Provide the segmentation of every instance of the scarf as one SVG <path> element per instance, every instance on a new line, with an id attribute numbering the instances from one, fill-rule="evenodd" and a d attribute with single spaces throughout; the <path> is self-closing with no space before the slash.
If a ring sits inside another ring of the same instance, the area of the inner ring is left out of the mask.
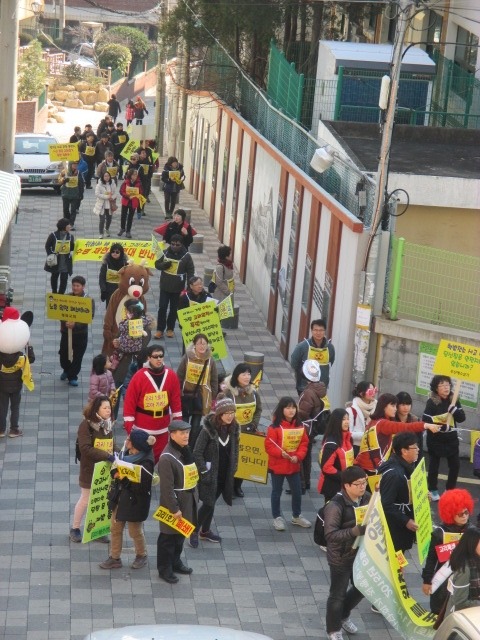
<path id="1" fill-rule="evenodd" d="M 101 428 L 106 436 L 107 435 L 112 431 L 112 420 L 110 419 L 108 420 L 100 420 L 99 422 L 95 422 L 89 421 L 89 425 L 94 431 L 99 432 Z"/>
<path id="2" fill-rule="evenodd" d="M 136 454 L 131 454 L 127 451 L 120 451 L 119 458 L 126 462 L 133 464 L 141 464 L 141 462 L 150 457 L 153 461 L 152 452 L 150 451 L 148 452 L 140 451 Z"/>
<path id="3" fill-rule="evenodd" d="M 365 425 L 369 422 L 371 414 L 373 413 L 377 405 L 377 401 L 375 400 L 370 403 L 365 402 L 359 397 L 356 398 L 356 403 L 363 415 L 365 420 Z"/>
<path id="4" fill-rule="evenodd" d="M 233 261 L 226 258 L 224 259 L 218 259 L 219 264 L 225 265 L 225 267 L 226 267 L 233 270 Z"/>

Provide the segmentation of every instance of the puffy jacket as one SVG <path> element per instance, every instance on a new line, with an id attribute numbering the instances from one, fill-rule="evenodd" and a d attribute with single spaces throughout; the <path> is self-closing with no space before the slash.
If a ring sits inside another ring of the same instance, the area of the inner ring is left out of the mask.
<path id="1" fill-rule="evenodd" d="M 236 408 L 236 412 L 240 413 L 239 407 L 243 404 L 247 404 L 255 402 L 255 408 L 251 422 L 245 424 L 240 424 L 241 431 L 249 433 L 257 431 L 262 412 L 262 405 L 260 397 L 253 384 L 249 384 L 245 387 L 233 387 L 231 384 L 231 376 L 228 376 L 225 380 L 225 389 L 224 394 L 234 401 Z M 242 423 L 242 420 L 237 416 L 237 420 Z"/>
<path id="2" fill-rule="evenodd" d="M 182 246 L 179 251 L 175 252 L 169 247 L 163 255 L 155 263 L 155 268 L 161 271 L 160 280 L 160 289 L 169 293 L 180 293 L 186 286 L 187 281 L 193 276 L 195 270 L 193 260 L 191 256 L 186 249 Z M 176 274 L 167 273 L 166 270 L 170 268 L 172 260 L 178 260 L 179 262 Z"/>
<path id="3" fill-rule="evenodd" d="M 396 454 L 392 454 L 388 461 L 379 466 L 379 471 L 382 475 L 380 483 L 380 496 L 395 550 L 405 551 L 412 548 L 416 533 L 406 527 L 409 520 L 414 520 L 413 506 L 410 500 L 409 480 L 415 468 L 415 464 L 409 464 Z"/>
<path id="4" fill-rule="evenodd" d="M 205 360 L 209 361 L 207 365 L 208 375 L 204 373 L 200 385 L 200 392 L 202 399 L 202 415 L 206 415 L 210 412 L 213 398 L 216 398 L 218 391 L 218 374 L 216 364 L 211 355 L 210 347 L 208 347 L 203 358 L 197 356 L 193 345 L 190 345 L 181 360 L 177 370 L 177 376 L 181 386 L 182 392 L 193 393 L 197 385 L 186 380 L 188 361 L 204 366 Z"/>
<path id="5" fill-rule="evenodd" d="M 327 560 L 330 565 L 348 567 L 352 567 L 357 551 L 351 548 L 357 536 L 364 535 L 365 527 L 356 524 L 354 507 L 359 506 L 363 506 L 367 505 L 371 496 L 367 491 L 356 505 L 348 496 L 346 492 L 343 490 L 330 501 L 326 505 L 324 511 L 324 526 L 325 536 L 327 543 Z"/>
<path id="6" fill-rule="evenodd" d="M 307 453 L 309 443 L 309 439 L 306 430 L 301 423 L 290 423 L 283 419 L 279 426 L 270 425 L 267 431 L 265 441 L 265 449 L 268 456 L 268 469 L 275 474 L 284 475 L 290 475 L 300 471 L 301 462 L 305 457 Z M 282 457 L 282 450 L 284 450 L 284 430 L 301 429 L 302 433 L 300 442 L 296 450 L 287 452 L 292 457 L 296 456 L 299 461 L 293 462 L 287 458 Z"/>
<path id="7" fill-rule="evenodd" d="M 463 423 L 466 418 L 465 413 L 461 406 L 460 401 L 457 401 L 456 408 L 451 421 L 452 428 L 447 431 L 440 431 L 435 434 L 428 431 L 426 441 L 428 450 L 438 456 L 449 456 L 459 449 L 458 433 L 455 427 L 457 423 Z M 446 424 L 446 415 L 452 399 L 452 394 L 447 398 L 443 400 L 435 393 L 431 393 L 430 397 L 427 402 L 422 419 L 426 422 L 431 423 L 435 422 L 435 417 L 441 422 L 440 416 L 445 417 Z"/>
<path id="8" fill-rule="evenodd" d="M 351 452 L 350 463 L 353 458 L 353 446 L 350 432 L 347 431 L 342 433 L 342 445 L 338 446 L 336 442 L 327 440 L 323 445 L 319 457 L 319 462 L 321 471 L 318 483 L 318 491 L 325 496 L 326 501 L 332 498 L 337 492 L 341 490 L 341 472 L 348 466 L 347 461 L 347 452 Z"/>

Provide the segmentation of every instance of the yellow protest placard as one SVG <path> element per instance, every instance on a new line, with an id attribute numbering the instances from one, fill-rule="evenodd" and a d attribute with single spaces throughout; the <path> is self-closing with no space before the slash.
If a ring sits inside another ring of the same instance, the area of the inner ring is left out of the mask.
<path id="1" fill-rule="evenodd" d="M 182 328 L 182 336 L 186 348 L 192 341 L 194 336 L 199 333 L 203 333 L 207 336 L 212 352 L 214 359 L 221 359 L 227 357 L 227 351 L 221 326 L 219 317 L 215 309 L 216 303 L 213 301 L 187 307 L 178 311 L 179 322 Z"/>
<path id="2" fill-rule="evenodd" d="M 152 251 L 154 252 L 156 259 L 158 259 L 165 254 L 164 253 L 164 252 L 166 244 L 164 241 L 158 241 L 152 233 Z"/>
<path id="3" fill-rule="evenodd" d="M 48 319 L 82 323 L 89 324 L 92 322 L 92 299 L 88 297 L 83 297 L 70 295 L 46 293 L 46 316 Z"/>
<path id="4" fill-rule="evenodd" d="M 166 391 L 157 391 L 159 392 L 149 393 L 145 394 L 143 402 L 145 410 L 154 411 L 160 411 L 164 409 L 168 404 L 168 395 Z"/>
<path id="5" fill-rule="evenodd" d="M 123 461 L 118 461 L 112 465 L 112 468 L 116 468 L 120 479 L 126 478 L 132 482 L 137 483 L 141 483 L 141 474 L 142 466 L 140 465 L 133 464 Z"/>
<path id="6" fill-rule="evenodd" d="M 94 448 L 104 451 L 110 454 L 113 454 L 113 438 L 95 438 L 94 443 Z"/>
<path id="7" fill-rule="evenodd" d="M 473 457 L 475 444 L 480 437 L 480 431 L 478 430 L 472 430 L 470 433 L 471 442 L 470 445 L 470 462 L 473 463 Z"/>
<path id="8" fill-rule="evenodd" d="M 65 143 L 63 144 L 50 144 L 48 148 L 49 148 L 49 158 L 52 162 L 57 161 L 79 161 L 79 151 L 77 143 Z"/>
<path id="9" fill-rule="evenodd" d="M 139 200 L 139 204 L 141 208 L 143 208 L 147 201 L 147 200 L 143 195 L 139 194 L 138 198 Z"/>
<path id="10" fill-rule="evenodd" d="M 29 391 L 33 391 L 35 387 L 30 363 L 28 356 L 24 356 L 24 364 L 22 374 L 22 381 L 23 383 Z"/>
<path id="11" fill-rule="evenodd" d="M 118 167 L 114 166 L 110 167 L 106 167 L 106 171 L 109 173 L 112 178 L 115 178 L 117 175 L 118 171 Z"/>
<path id="12" fill-rule="evenodd" d="M 70 253 L 70 240 L 57 240 L 55 244 L 55 253 L 65 255 Z"/>
<path id="13" fill-rule="evenodd" d="M 109 508 L 107 495 L 111 482 L 110 469 L 112 465 L 108 462 L 104 461 L 95 464 L 88 504 L 87 511 L 85 517 L 82 543 L 86 543 L 90 541 L 106 535 L 110 532 L 110 517 L 111 513 Z"/>
<path id="14" fill-rule="evenodd" d="M 163 271 L 172 275 L 177 275 L 178 270 L 180 262 L 180 260 L 176 260 L 169 258 L 170 266 L 166 269 Z"/>
<path id="15" fill-rule="evenodd" d="M 455 342 L 448 340 L 441 340 L 438 349 L 433 370 L 433 374 L 441 374 L 463 380 L 467 380 L 471 382 L 480 383 L 480 348 L 467 344 Z"/>
<path id="16" fill-rule="evenodd" d="M 411 475 L 410 484 L 414 514 L 414 519 L 418 527 L 416 532 L 417 550 L 420 564 L 422 565 L 429 551 L 432 528 L 432 520 L 428 495 L 428 490 L 425 464 L 425 460 L 423 457 Z"/>
<path id="17" fill-rule="evenodd" d="M 152 152 L 152 162 L 154 165 L 156 161 L 159 157 L 159 154 L 157 152 L 153 151 Z"/>
<path id="18" fill-rule="evenodd" d="M 268 461 L 268 456 L 265 450 L 264 441 L 264 436 L 246 433 L 240 433 L 238 465 L 235 477 L 263 484 L 267 483 Z"/>
<path id="19" fill-rule="evenodd" d="M 304 432 L 304 428 L 290 429 L 282 429 L 282 448 L 286 453 L 291 453 L 296 451 L 300 445 Z"/>
<path id="20" fill-rule="evenodd" d="M 130 337 L 135 338 L 141 338 L 143 335 L 143 321 L 140 317 L 139 319 L 132 319 L 128 321 L 128 332 Z"/>
<path id="21" fill-rule="evenodd" d="M 125 192 L 126 190 L 126 195 L 130 197 L 134 197 L 139 196 L 139 188 L 137 187 L 127 186 Z"/>
<path id="22" fill-rule="evenodd" d="M 230 295 L 223 300 L 218 304 L 218 312 L 220 320 L 226 319 L 234 316 L 234 311 L 232 301 L 232 296 Z"/>
<path id="23" fill-rule="evenodd" d="M 308 353 L 308 359 L 313 359 L 317 361 L 321 365 L 325 365 L 329 363 L 329 353 L 328 348 L 316 348 L 312 346 L 309 346 Z"/>
<path id="24" fill-rule="evenodd" d="M 379 483 L 381 478 L 381 474 L 377 474 L 375 475 L 367 476 L 367 480 L 369 488 L 370 493 L 373 495 L 375 491 L 377 486 Z"/>
<path id="25" fill-rule="evenodd" d="M 209 367 L 208 363 L 204 368 L 204 364 L 188 360 L 186 370 L 185 378 L 185 382 L 195 385 L 199 383 L 200 376 L 203 376 L 201 382 L 204 384 L 208 382 L 209 378 Z"/>
<path id="26" fill-rule="evenodd" d="M 178 171 L 169 171 L 169 179 L 175 182 L 180 183 L 181 181 L 181 175 L 180 171 L 176 170 Z"/>
<path id="27" fill-rule="evenodd" d="M 140 141 L 138 140 L 130 139 L 125 145 L 120 155 L 124 158 L 129 161 L 131 157 L 132 154 L 135 153 L 137 148 L 140 147 Z M 128 132 L 128 127 L 127 130 Z"/>
<path id="28" fill-rule="evenodd" d="M 160 505 L 153 515 L 153 518 L 169 526 L 173 529 L 187 538 L 193 533 L 195 526 L 187 520 L 183 518 L 175 518 L 171 512 L 167 509 L 161 506 Z"/>
<path id="29" fill-rule="evenodd" d="M 106 275 L 106 282 L 112 284 L 118 284 L 120 281 L 120 275 L 119 271 L 114 270 L 110 269 L 107 268 Z"/>
<path id="30" fill-rule="evenodd" d="M 74 175 L 76 176 L 67 176 L 67 181 L 66 186 L 69 188 L 74 188 L 78 187 L 78 175 Z"/>
<path id="31" fill-rule="evenodd" d="M 121 241 L 109 239 L 104 240 L 96 239 L 79 239 L 75 241 L 73 257 L 73 261 L 96 261 L 101 262 L 104 256 L 109 250 L 113 243 L 120 243 L 123 247 L 126 255 L 137 264 L 145 260 L 145 266 L 150 267 L 154 267 L 156 259 L 151 240 L 140 241 L 126 240 Z"/>
<path id="32" fill-rule="evenodd" d="M 86 156 L 93 157 L 95 154 L 95 148 L 94 146 L 86 145 L 83 152 Z"/>

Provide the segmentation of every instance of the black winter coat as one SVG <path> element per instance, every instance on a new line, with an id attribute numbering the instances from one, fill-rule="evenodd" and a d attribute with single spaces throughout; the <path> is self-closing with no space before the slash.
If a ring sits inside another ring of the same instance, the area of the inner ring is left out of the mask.
<path id="1" fill-rule="evenodd" d="M 160 290 L 170 293 L 179 293 L 186 288 L 188 280 L 193 276 L 195 270 L 193 260 L 191 256 L 183 246 L 179 251 L 175 253 L 169 247 L 165 252 L 155 263 L 155 268 L 161 271 L 160 282 Z M 165 272 L 171 265 L 171 260 L 179 260 L 178 270 L 176 275 Z"/>
<path id="2" fill-rule="evenodd" d="M 459 445 L 458 434 L 455 427 L 447 431 L 439 431 L 436 435 L 427 430 L 426 442 L 428 451 L 440 457 L 447 457 L 459 452 Z M 451 403 L 452 393 L 447 399 L 443 400 L 437 394 L 432 392 L 427 402 L 422 419 L 426 422 L 430 423 L 434 422 L 433 417 L 447 413 L 449 407 Z M 465 413 L 461 406 L 460 401 L 456 402 L 457 409 L 453 415 L 453 419 L 450 424 L 456 427 L 456 423 L 463 423 L 466 418 Z"/>
<path id="3" fill-rule="evenodd" d="M 149 452 L 143 460 L 136 463 L 142 466 L 141 479 L 141 483 L 135 483 L 126 478 L 119 480 L 114 480 L 119 489 L 118 507 L 116 514 L 116 520 L 122 522 L 144 522 L 148 517 L 150 508 L 152 476 L 154 468 L 154 462 L 153 453 Z M 115 470 L 110 472 L 114 474 Z"/>
<path id="4" fill-rule="evenodd" d="M 20 351 L 12 354 L 0 353 L 0 387 L 3 393 L 16 393 L 21 391 L 23 383 L 22 378 L 23 369 L 25 362 L 25 354 Z M 33 350 L 30 346 L 28 352 L 30 364 L 32 364 L 35 360 Z M 14 367 L 17 369 L 11 373 L 2 370 L 4 369 L 8 369 Z"/>
<path id="5" fill-rule="evenodd" d="M 352 567 L 357 551 L 352 549 L 353 544 L 356 538 L 360 535 L 364 535 L 365 527 L 356 525 L 354 506 L 357 506 L 348 496 L 345 491 L 341 491 L 331 501 L 326 504 L 324 511 L 324 530 L 327 543 L 327 560 L 330 565 L 345 567 Z M 360 501 L 359 506 L 365 506 L 369 501 L 371 496 L 369 492 L 365 492 Z"/>
<path id="6" fill-rule="evenodd" d="M 199 485 L 199 497 L 205 505 L 214 506 L 217 498 L 217 483 L 219 472 L 219 435 L 215 423 L 215 414 L 211 413 L 204 418 L 203 427 L 196 441 L 193 453 L 194 459 L 199 471 L 200 478 Z M 235 419 L 230 426 L 229 433 L 229 463 L 226 481 L 222 494 L 223 498 L 227 505 L 232 506 L 234 477 L 237 469 L 239 449 L 239 427 Z M 210 470 L 207 470 L 207 462 L 211 463 Z"/>
<path id="7" fill-rule="evenodd" d="M 380 465 L 378 471 L 382 476 L 380 483 L 380 495 L 383 508 L 394 546 L 396 551 L 411 549 L 415 538 L 415 532 L 406 528 L 407 521 L 414 520 L 413 506 L 410 500 L 410 495 L 408 482 L 414 470 L 415 466 L 406 462 L 393 453 L 388 461 Z"/>

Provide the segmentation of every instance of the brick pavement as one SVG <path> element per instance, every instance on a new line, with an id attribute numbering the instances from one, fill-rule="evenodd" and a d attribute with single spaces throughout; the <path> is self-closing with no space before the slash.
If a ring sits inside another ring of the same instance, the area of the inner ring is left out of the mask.
<path id="1" fill-rule="evenodd" d="M 306 637 L 325 638 L 325 609 L 328 590 L 328 568 L 324 554 L 313 544 L 313 531 L 287 525 L 287 532 L 273 531 L 269 487 L 245 482 L 245 500 L 236 499 L 231 509 L 219 501 L 214 522 L 223 539 L 222 546 L 201 542 L 197 551 L 186 547 L 186 561 L 195 571 L 173 587 L 158 579 L 155 560 L 158 525 L 151 517 L 145 525 L 150 567 L 135 571 L 128 569 L 135 555 L 130 540 L 126 537 L 122 554 L 124 569 L 107 572 L 97 566 L 107 555 L 107 546 L 96 542 L 86 545 L 69 543 L 68 533 L 74 506 L 78 498 L 78 467 L 74 462 L 74 443 L 82 408 L 87 401 L 90 363 L 102 346 L 102 304 L 99 299 L 98 278 L 99 264 L 91 262 L 75 263 L 74 273 L 86 275 L 88 292 L 96 299 L 97 308 L 78 388 L 71 388 L 59 380 L 58 350 L 59 342 L 58 322 L 44 320 L 44 294 L 48 290 L 49 275 L 43 271 L 45 239 L 61 215 L 61 199 L 49 193 L 31 191 L 22 196 L 19 215 L 13 230 L 12 253 L 14 304 L 23 310 L 32 308 L 36 316 L 31 335 L 37 358 L 33 367 L 36 389 L 22 398 L 20 425 L 26 434 L 21 438 L 0 440 L 1 565 L 0 570 L 0 636 L 6 640 L 80 640 L 89 630 L 138 623 L 186 623 L 217 624 L 264 633 L 276 640 Z M 228 346 L 234 362 L 241 361 L 244 349 L 265 352 L 265 374 L 261 392 L 264 409 L 262 421 L 266 424 L 279 396 L 295 393 L 291 368 L 281 357 L 275 339 L 265 330 L 265 322 L 245 287 L 238 283 L 236 298 L 241 308 L 239 330 L 228 330 Z M 194 256 L 197 272 L 213 262 L 218 242 L 204 212 L 188 193 L 182 192 L 182 205 L 192 208 L 192 223 L 205 237 L 205 254 Z M 360 628 L 359 640 L 400 637 L 363 601 L 353 616 Z M 94 192 L 88 190 L 76 223 L 76 237 L 98 237 L 97 217 L 92 214 Z M 164 220 L 160 205 L 153 197 L 145 218 L 134 222 L 132 232 L 135 239 L 148 238 L 152 228 Z M 167 363 L 176 368 L 180 358 L 180 337 L 166 341 Z M 313 521 L 320 502 L 314 489 L 304 497 L 303 514 Z M 158 309 L 158 274 L 153 275 L 147 299 L 150 311 Z M 282 504 L 287 520 L 290 513 L 288 496 L 283 495 Z M 420 580 L 414 581 L 413 595 L 421 600 Z M 152 507 L 158 503 L 158 489 L 153 490 Z M 123 438 L 122 425 L 116 425 L 117 438 Z M 414 560 L 406 572 L 419 571 Z M 118 229 L 118 219 L 111 225 L 114 232 Z"/>

